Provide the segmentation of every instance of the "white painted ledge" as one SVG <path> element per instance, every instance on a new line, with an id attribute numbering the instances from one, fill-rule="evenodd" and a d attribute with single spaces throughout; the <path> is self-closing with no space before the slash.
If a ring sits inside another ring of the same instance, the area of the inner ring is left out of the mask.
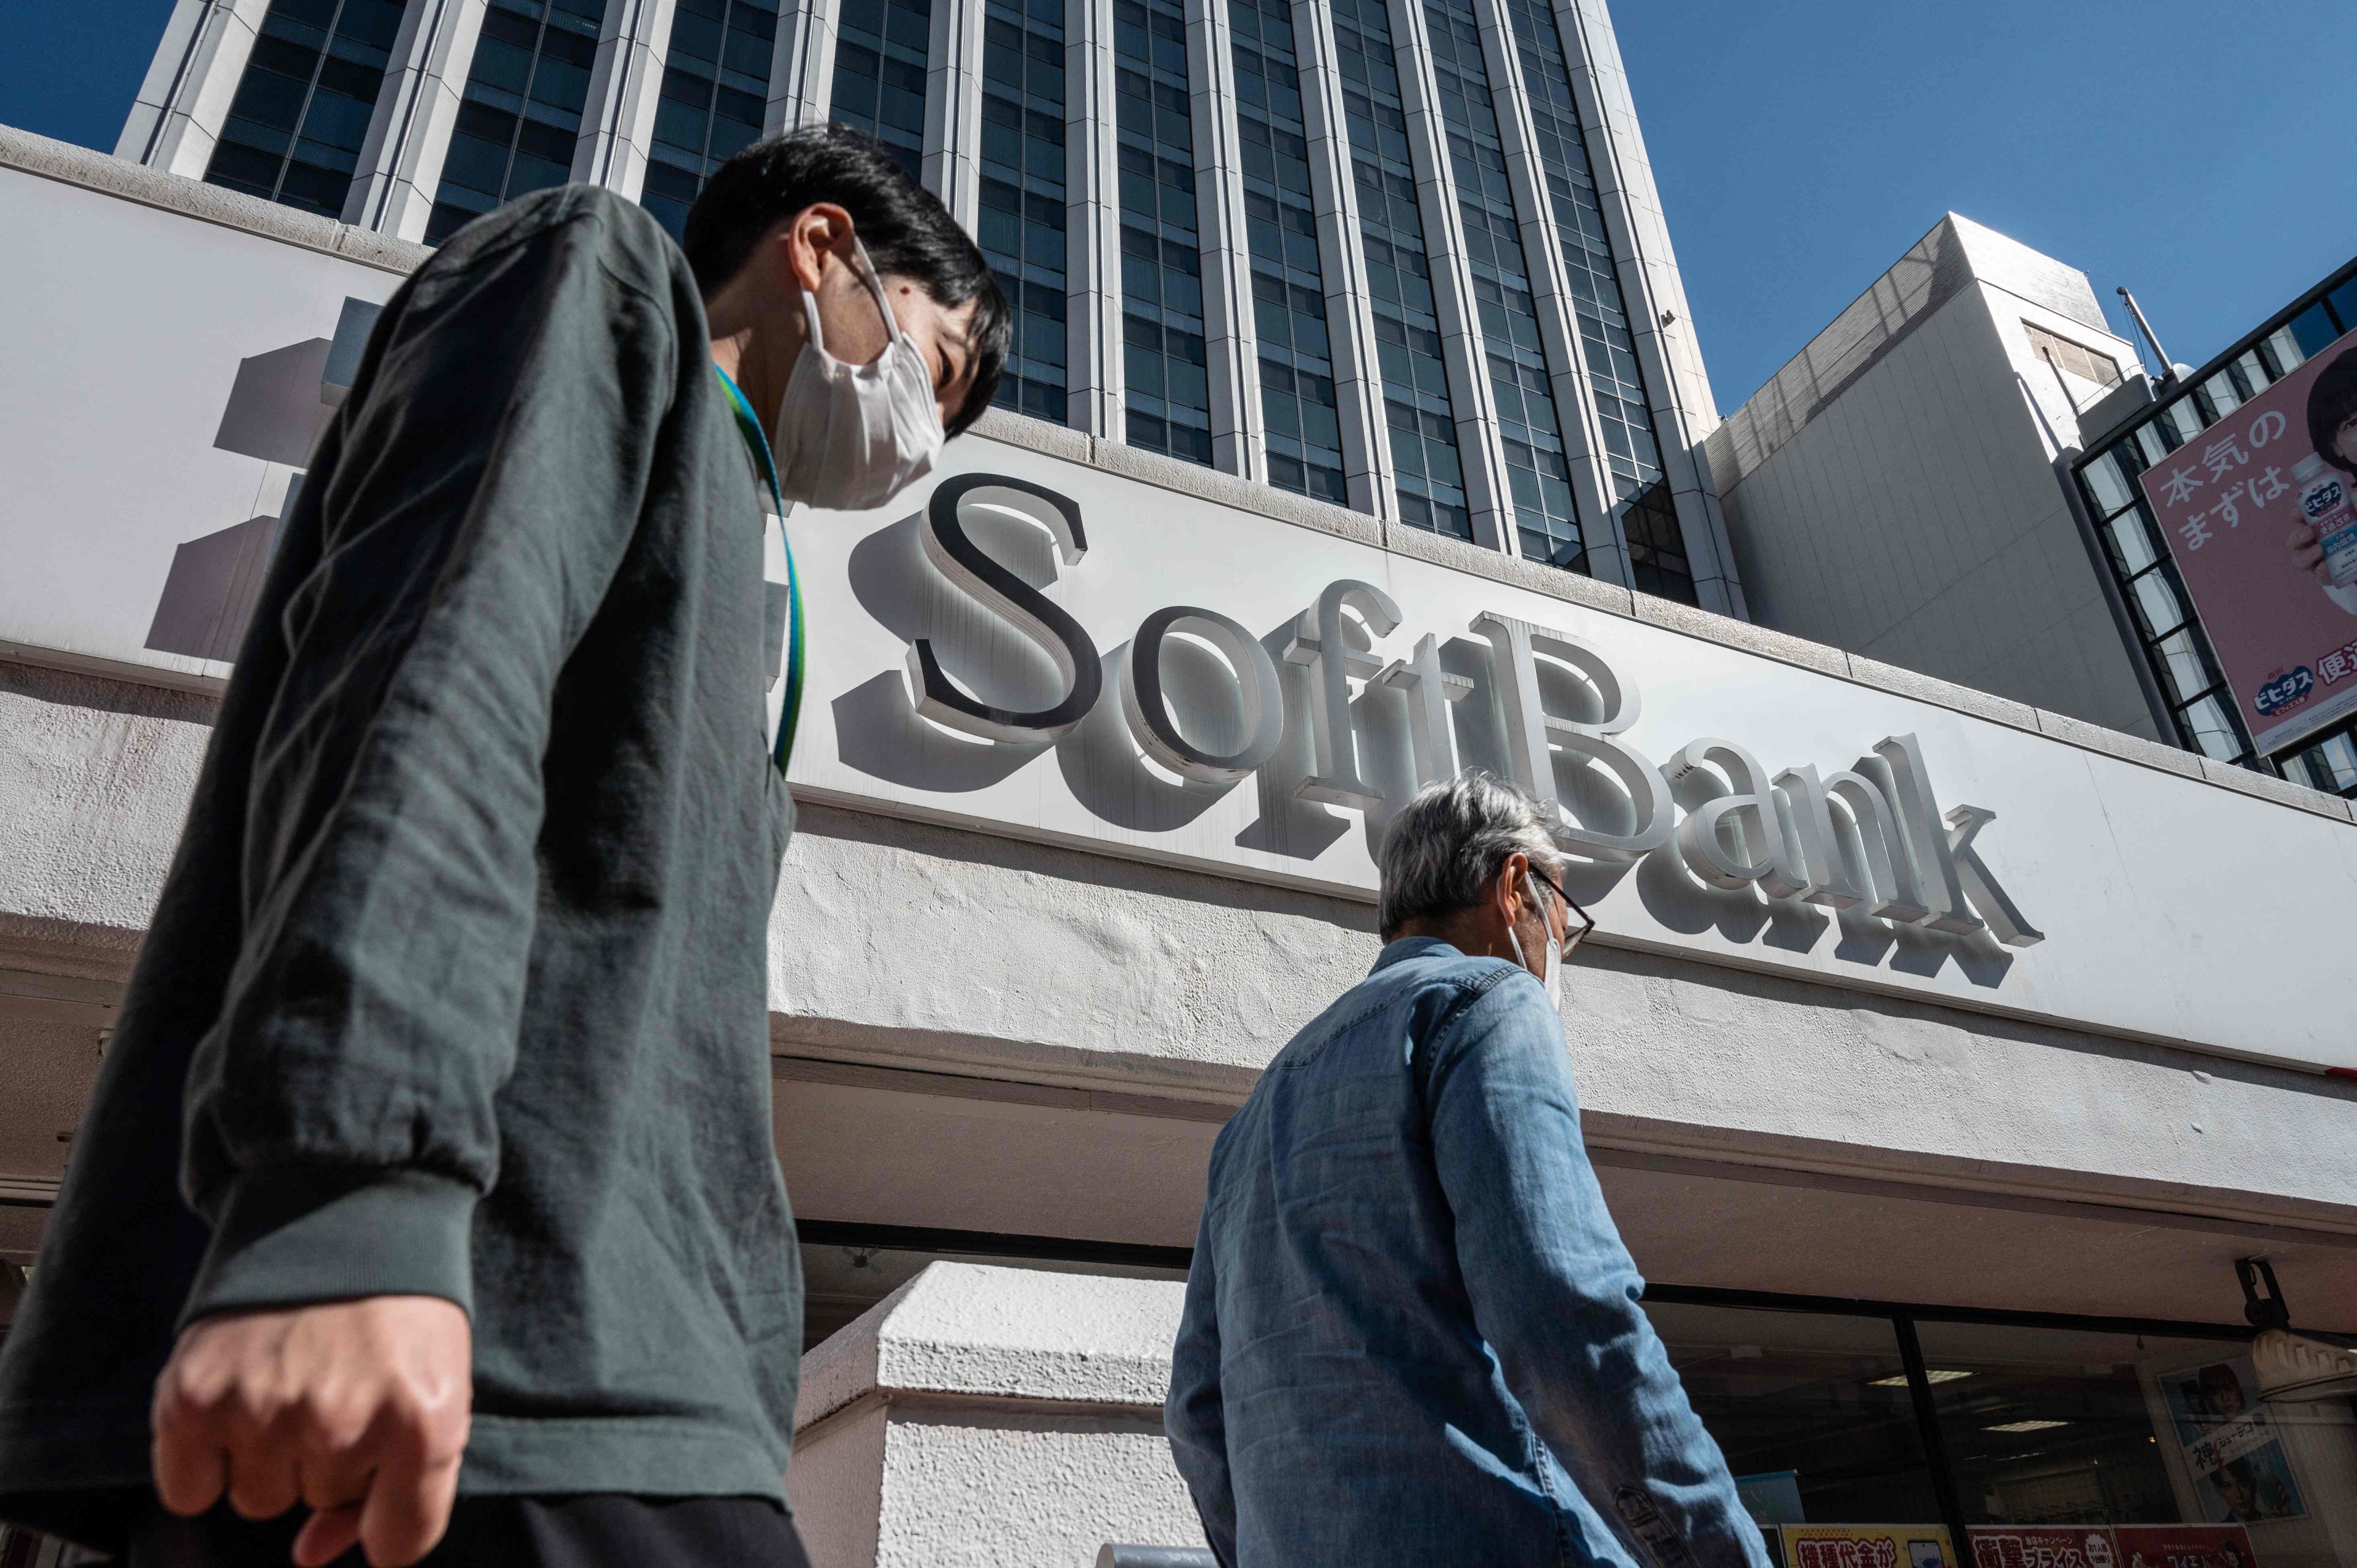
<path id="1" fill-rule="evenodd" d="M 1000 1568 L 1004 1563 L 1088 1564 L 1107 1542 L 1145 1541 L 1200 1547 L 1203 1536 L 1162 1429 L 1161 1411 L 1184 1285 L 938 1262 L 805 1358 L 793 1462 L 785 1480 L 814 1568 Z"/>
<path id="2" fill-rule="evenodd" d="M 1174 1282 L 1143 1281 L 937 1262 L 805 1357 L 796 1420 L 799 1432 L 869 1395 L 926 1395 L 1159 1410 L 1168 1391 L 1170 1353 L 1179 1323 L 1185 1286 Z"/>

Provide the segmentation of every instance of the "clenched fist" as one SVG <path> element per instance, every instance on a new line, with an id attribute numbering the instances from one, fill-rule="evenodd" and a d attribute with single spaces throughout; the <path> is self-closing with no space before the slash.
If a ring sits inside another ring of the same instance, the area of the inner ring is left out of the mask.
<path id="1" fill-rule="evenodd" d="M 157 1383 L 153 1411 L 153 1470 L 160 1501 L 175 1514 L 197 1516 L 226 1496 L 236 1512 L 253 1520 L 275 1517 L 300 1502 L 315 1510 L 294 1542 L 293 1558 L 301 1568 L 318 1568 L 359 1543 L 374 1568 L 408 1568 L 433 1548 L 447 1529 L 469 1425 L 471 1337 L 467 1316 L 453 1303 L 427 1296 L 386 1296 L 285 1310 L 233 1314 L 199 1321 L 184 1330 Z"/>

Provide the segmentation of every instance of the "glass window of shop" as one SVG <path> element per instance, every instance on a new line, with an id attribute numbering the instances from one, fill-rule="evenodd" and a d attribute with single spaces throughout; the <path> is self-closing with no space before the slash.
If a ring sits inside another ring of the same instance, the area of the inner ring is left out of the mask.
<path id="1" fill-rule="evenodd" d="M 2290 779 L 2327 792 L 2357 796 L 2357 720 L 2341 725 L 2262 762 L 2225 687 L 2222 673 L 2139 487 L 2138 476 L 2357 325 L 2357 267 L 2350 274 L 2212 371 L 2182 386 L 2157 388 L 2163 401 L 2079 464 L 2078 481 L 2109 567 L 2128 608 L 2136 637 L 2184 745 L 2215 760 L 2277 770 Z"/>
<path id="2" fill-rule="evenodd" d="M 2262 1403 L 2244 1338 L 2222 1328 L 2219 1337 L 2122 1331 L 2099 1322 L 1948 1322 L 1902 1310 L 1856 1315 L 1653 1301 L 1646 1307 L 1696 1411 L 1721 1446 L 1751 1514 L 1784 1568 L 1837 1568 L 1839 1552 L 1813 1558 L 1806 1543 L 1883 1535 L 1900 1567 L 1930 1568 L 1934 1556 L 1979 1568 L 2321 1568 L 2357 1562 L 2357 1409 L 2347 1399 L 2315 1405 Z M 1911 1379 L 1901 1345 L 1913 1336 L 1922 1379 Z"/>
<path id="3" fill-rule="evenodd" d="M 2228 1340 L 2052 1327 L 1925 1322 L 1919 1330 L 1943 1441 L 1977 1562 L 1988 1568 L 2022 1568 L 2002 1543 L 2037 1527 L 2090 1532 L 2109 1542 L 2116 1568 L 2317 1568 L 2357 1561 L 2357 1410 L 2347 1398 L 2318 1404 L 2262 1402 L 2246 1345 Z"/>
<path id="4" fill-rule="evenodd" d="M 2357 1400 L 2287 1404 L 2260 1401 L 2246 1334 L 2226 1326 L 2133 1325 L 2024 1313 L 1999 1322 L 1946 1320 L 1915 1308 L 1857 1303 L 1848 1311 L 1782 1297 L 1655 1286 L 1644 1306 L 1695 1410 L 1717 1444 L 1779 1568 L 2357 1568 Z M 937 1260 L 1175 1282 L 1186 1278 L 1186 1250 L 807 1222 L 802 1251 L 808 1293 L 806 1346 L 813 1348 Z"/>
<path id="5" fill-rule="evenodd" d="M 1717 1439 L 1757 1521 L 1769 1530 L 1787 1524 L 1935 1525 L 1942 1514 L 1921 1442 L 1896 1328 L 1890 1319 L 1656 1302 L 1646 1308 L 1698 1415 Z"/>

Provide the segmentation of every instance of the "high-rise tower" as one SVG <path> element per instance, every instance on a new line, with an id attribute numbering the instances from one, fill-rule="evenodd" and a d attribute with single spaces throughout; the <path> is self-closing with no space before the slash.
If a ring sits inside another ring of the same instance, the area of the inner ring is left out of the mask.
<path id="1" fill-rule="evenodd" d="M 119 156 L 427 243 L 510 198 L 565 180 L 598 182 L 642 202 L 673 231 L 717 163 L 764 134 L 830 119 L 878 135 L 976 232 L 1017 309 L 1018 335 L 999 402 L 1012 411 L 1738 618 L 1748 614 L 1698 446 L 1717 421 L 1604 0 L 179 0 L 117 149 Z"/>

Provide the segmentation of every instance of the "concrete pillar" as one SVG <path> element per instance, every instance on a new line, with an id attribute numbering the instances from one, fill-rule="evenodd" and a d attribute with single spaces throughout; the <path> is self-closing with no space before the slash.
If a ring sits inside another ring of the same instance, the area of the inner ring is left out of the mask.
<path id="1" fill-rule="evenodd" d="M 1343 90 L 1329 0 L 1297 0 L 1293 12 L 1329 337 L 1340 420 L 1346 482 L 1352 508 L 1392 521 L 1398 513 L 1364 252 L 1357 241 L 1359 216 L 1344 115 Z"/>
<path id="2" fill-rule="evenodd" d="M 792 1462 L 785 1482 L 813 1568 L 874 1568 L 882 1563 L 969 1562 L 1087 1565 L 1108 1542 L 1201 1548 L 1201 1526 L 1172 1460 L 1161 1417 L 1185 1284 L 937 1262 L 804 1357 Z"/>
<path id="3" fill-rule="evenodd" d="M 1235 109 L 1235 74 L 1230 27 L 1222 0 L 1185 0 L 1192 133 L 1202 267 L 1206 349 L 1215 467 L 1261 482 L 1266 481 L 1265 436 L 1263 429 L 1239 131 Z"/>
<path id="4" fill-rule="evenodd" d="M 1718 420 L 1612 27 L 1603 0 L 1553 0 L 1614 258 L 1632 339 L 1647 382 L 1666 478 L 1674 499 L 1699 605 L 1718 613 L 1748 618 L 1736 562 L 1700 446 Z"/>
<path id="5" fill-rule="evenodd" d="M 1447 137 L 1425 18 L 1419 0 L 1390 0 L 1390 16 L 1434 292 L 1474 541 L 1491 550 L 1512 550 L 1512 507 L 1503 447 L 1483 355 L 1474 289 L 1447 150 Z"/>
<path id="6" fill-rule="evenodd" d="M 1613 497 L 1592 387 L 1584 372 L 1582 346 L 1561 247 L 1562 240 L 1542 163 L 1521 60 L 1502 0 L 1473 0 L 1522 235 L 1524 263 L 1530 278 L 1555 406 L 1590 573 L 1599 580 L 1627 586 L 1631 578 L 1625 538 L 1613 515 Z"/>
<path id="7" fill-rule="evenodd" d="M 251 54 L 257 30 L 267 13 L 270 0 L 178 0 L 114 150 L 114 156 L 173 174 L 201 179 Z"/>
<path id="8" fill-rule="evenodd" d="M 962 227 L 972 232 L 978 226 L 979 167 L 985 13 L 983 0 L 934 0 L 927 79 L 924 145 L 921 167 L 925 185 L 935 192 Z"/>
<path id="9" fill-rule="evenodd" d="M 840 0 L 788 0 L 780 8 L 770 80 L 770 92 L 765 112 L 764 134 L 771 137 L 788 130 L 824 123 L 830 107 L 832 82 L 839 29 Z"/>
<path id="10" fill-rule="evenodd" d="M 1066 36 L 1068 300 L 1067 369 L 1071 426 L 1114 443 L 1125 442 L 1119 180 L 1113 0 L 1068 0 Z"/>
<path id="11" fill-rule="evenodd" d="M 675 0 L 609 0 L 571 173 L 575 180 L 600 185 L 635 200 L 643 188 L 662 81 L 663 52 L 668 47 Z"/>
<path id="12" fill-rule="evenodd" d="M 342 216 L 346 222 L 405 241 L 423 241 L 486 9 L 486 0 L 421 0 L 410 6 L 392 52 L 392 59 Z"/>

